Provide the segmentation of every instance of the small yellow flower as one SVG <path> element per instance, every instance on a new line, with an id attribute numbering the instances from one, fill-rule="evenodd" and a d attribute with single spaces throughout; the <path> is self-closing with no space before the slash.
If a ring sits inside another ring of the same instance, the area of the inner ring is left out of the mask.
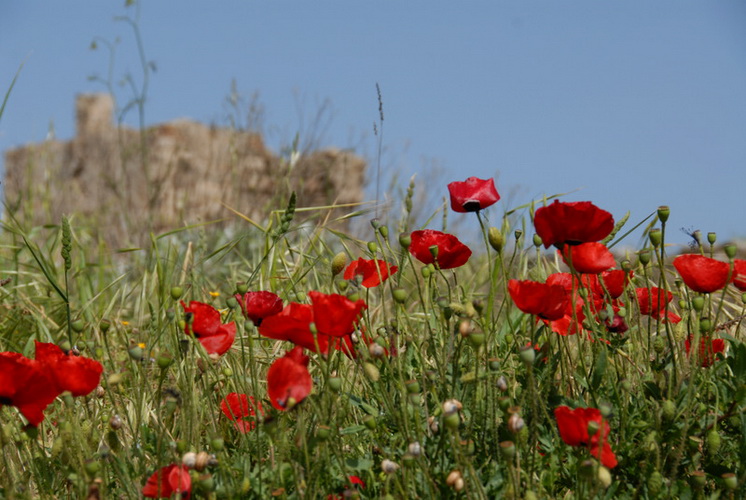
<path id="1" fill-rule="evenodd" d="M 216 291 L 213 291 L 209 292 L 209 295 L 213 297 L 217 297 L 220 296 L 220 292 Z"/>
<path id="2" fill-rule="evenodd" d="M 145 343 L 139 343 L 136 345 L 142 349 L 145 349 L 146 345 Z"/>
<path id="3" fill-rule="evenodd" d="M 121 324 L 124 326 L 129 326 L 130 322 L 128 321 L 123 321 L 125 320 L 121 321 Z"/>

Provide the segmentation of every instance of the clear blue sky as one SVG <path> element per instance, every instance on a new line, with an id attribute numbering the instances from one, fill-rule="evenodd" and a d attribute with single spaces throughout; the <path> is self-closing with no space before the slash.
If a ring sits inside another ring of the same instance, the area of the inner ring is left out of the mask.
<path id="1" fill-rule="evenodd" d="M 434 163 L 443 170 L 442 194 L 448 181 L 497 175 L 497 185 L 509 208 L 536 197 L 577 190 L 565 200 L 590 200 L 620 217 L 629 209 L 635 222 L 665 203 L 671 207 L 672 240 L 686 242 L 681 226 L 717 231 L 721 239 L 746 236 L 746 1 L 628 0 L 624 2 L 573 1 L 407 2 L 381 1 L 191 1 L 171 2 L 143 0 L 139 25 L 147 57 L 158 66 L 150 82 L 146 114 L 148 124 L 184 116 L 215 124 L 227 124 L 224 102 L 234 78 L 244 96 L 259 92 L 268 144 L 275 149 L 290 142 L 297 131 L 321 130 L 321 146 L 351 147 L 374 160 L 373 124 L 378 118 L 375 83 L 382 87 L 384 106 L 384 167 L 402 173 L 402 184 L 416 171 L 422 177 Z M 120 40 L 116 50 L 114 74 L 118 81 L 127 73 L 141 81 L 132 31 L 113 17 L 137 12 L 120 1 L 83 0 L 57 1 L 25 0 L 0 3 L 0 89 L 3 95 L 20 64 L 26 62 L 0 123 L 0 150 L 45 138 L 51 122 L 59 139 L 72 137 L 74 95 L 104 89 L 87 78 L 91 75 L 105 76 L 110 61 L 105 49 L 88 50 L 92 39 Z M 320 127 L 314 127 L 314 116 L 326 100 L 331 101 Z M 127 89 L 117 87 L 121 102 L 129 97 Z M 489 214 L 497 220 L 503 208 L 494 207 Z"/>

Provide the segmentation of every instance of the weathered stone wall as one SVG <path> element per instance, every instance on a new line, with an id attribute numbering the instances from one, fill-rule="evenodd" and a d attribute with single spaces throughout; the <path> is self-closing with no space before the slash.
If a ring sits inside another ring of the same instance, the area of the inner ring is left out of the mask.
<path id="1" fill-rule="evenodd" d="M 362 202 L 365 161 L 350 153 L 332 149 L 302 156 L 292 168 L 267 149 L 258 134 L 211 127 L 185 120 L 178 120 L 139 131 L 115 126 L 113 120 L 113 103 L 109 95 L 80 95 L 77 100 L 77 136 L 69 142 L 49 141 L 8 151 L 5 155 L 5 199 L 9 208 L 28 224 L 38 225 L 59 222 L 63 214 L 77 214 L 95 222 L 107 242 L 114 247 L 141 243 L 150 231 L 159 232 L 195 223 L 227 218 L 235 222 L 236 218 L 226 205 L 258 221 L 265 220 L 270 210 L 283 207 L 291 190 L 297 191 L 299 207 Z"/>

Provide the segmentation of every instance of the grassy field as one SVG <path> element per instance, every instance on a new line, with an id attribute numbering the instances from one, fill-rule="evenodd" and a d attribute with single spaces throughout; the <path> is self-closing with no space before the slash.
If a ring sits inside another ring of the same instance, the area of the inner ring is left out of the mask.
<path id="1" fill-rule="evenodd" d="M 73 217 L 30 229 L 7 213 L 3 222 L 1 345 L 2 498 L 138 498 L 142 496 L 230 498 L 739 498 L 745 478 L 746 347 L 743 343 L 744 270 L 731 245 L 719 259 L 710 259 L 714 246 L 704 240 L 693 252 L 695 259 L 667 256 L 665 238 L 667 210 L 662 206 L 649 222 L 647 246 L 622 257 L 607 252 L 628 228 L 592 203 L 538 202 L 524 222 L 505 216 L 497 227 L 490 227 L 483 214 L 509 214 L 485 185 L 472 180 L 441 188 L 457 211 L 474 211 L 483 231 L 483 244 L 467 247 L 442 230 L 452 209 L 442 209 L 424 231 L 410 222 L 415 185 L 388 220 L 371 220 L 363 240 L 312 222 L 298 222 L 293 200 L 257 226 L 241 222 L 231 237 L 205 226 L 153 237 L 151 247 L 124 254 L 109 253 Z"/>

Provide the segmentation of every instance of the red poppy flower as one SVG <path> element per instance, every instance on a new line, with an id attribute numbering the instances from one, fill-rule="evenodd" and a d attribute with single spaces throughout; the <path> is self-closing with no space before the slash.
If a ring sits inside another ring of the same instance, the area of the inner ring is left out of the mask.
<path id="1" fill-rule="evenodd" d="M 354 279 L 358 275 L 362 276 L 362 280 L 361 285 L 366 288 L 376 287 L 390 276 L 396 273 L 399 268 L 394 265 L 390 265 L 383 260 L 369 260 L 361 258 L 350 263 L 345 270 L 343 277 L 346 280 Z"/>
<path id="2" fill-rule="evenodd" d="M 186 466 L 173 464 L 160 469 L 150 476 L 142 490 L 143 497 L 152 498 L 171 498 L 173 494 L 177 494 L 183 498 L 189 498 L 191 489 L 191 478 Z"/>
<path id="3" fill-rule="evenodd" d="M 623 270 L 612 270 L 601 273 L 601 279 L 606 290 L 612 299 L 617 299 L 623 294 L 627 284 L 628 273 Z M 630 271 L 630 276 L 633 276 Z"/>
<path id="4" fill-rule="evenodd" d="M 542 239 L 545 248 L 554 245 L 561 249 L 565 244 L 575 244 L 599 241 L 609 235 L 615 225 L 611 214 L 597 207 L 590 202 L 560 202 L 556 200 L 552 204 L 538 209 L 535 214 L 534 221 L 536 232 Z"/>
<path id="5" fill-rule="evenodd" d="M 722 289 L 728 284 L 730 271 L 729 264 L 705 256 L 694 254 L 689 254 L 676 257 L 672 263 L 681 276 L 685 284 L 693 291 L 704 293 L 710 293 Z"/>
<path id="6" fill-rule="evenodd" d="M 273 362 L 267 373 L 267 389 L 272 406 L 281 411 L 291 408 L 306 398 L 311 392 L 313 383 L 307 368 L 309 360 L 308 356 L 304 355 L 302 347 L 296 346 L 283 357 Z"/>
<path id="7" fill-rule="evenodd" d="M 256 418 L 257 412 L 264 417 L 264 412 L 261 403 L 255 401 L 253 397 L 249 397 L 245 394 L 241 394 L 233 392 L 227 395 L 220 403 L 220 408 L 227 418 L 234 422 L 234 427 L 240 432 L 244 434 L 253 430 L 256 426 Z"/>
<path id="8" fill-rule="evenodd" d="M 640 308 L 641 315 L 649 315 L 658 320 L 676 323 L 680 322 L 681 318 L 673 312 L 669 311 L 668 316 L 664 316 L 665 314 L 666 305 L 671 301 L 673 296 L 670 291 L 666 291 L 664 295 L 664 290 L 656 287 L 644 288 L 635 288 L 637 300 Z"/>
<path id="9" fill-rule="evenodd" d="M 436 263 L 442 269 L 449 269 L 459 267 L 466 263 L 469 259 L 472 253 L 470 249 L 458 240 L 455 236 L 434 230 L 419 230 L 411 233 L 411 244 L 408 251 L 417 259 L 424 264 Z M 437 246 L 437 258 L 433 257 L 430 247 Z"/>
<path id="10" fill-rule="evenodd" d="M 573 410 L 566 406 L 559 406 L 554 410 L 560 436 L 564 442 L 570 446 L 587 446 L 594 457 L 598 458 L 605 467 L 613 469 L 618 463 L 607 439 L 610 429 L 608 422 L 603 419 L 598 409 L 592 408 L 577 408 Z M 598 430 L 593 436 L 589 436 L 588 427 L 589 422 L 597 422 Z"/>
<path id="11" fill-rule="evenodd" d="M 44 419 L 43 411 L 61 392 L 52 378 L 49 371 L 42 366 L 38 361 L 31 360 L 18 353 L 8 352 L 0 352 L 0 405 L 15 406 L 28 421 L 31 425 L 36 426 Z"/>
<path id="12" fill-rule="evenodd" d="M 709 337 L 703 337 L 700 339 L 699 362 L 701 367 L 709 367 L 714 363 L 717 353 L 723 353 L 725 349 L 725 343 L 723 339 L 712 339 Z M 687 355 L 690 353 L 691 343 L 692 338 L 690 335 L 685 341 L 685 348 Z"/>
<path id="13" fill-rule="evenodd" d="M 366 302 L 361 299 L 354 302 L 342 295 L 336 294 L 325 294 L 315 291 L 308 292 L 308 294 L 312 302 L 313 316 L 313 320 L 317 330 L 319 333 L 335 337 L 341 337 L 354 331 L 356 323 L 363 310 L 367 308 Z"/>
<path id="14" fill-rule="evenodd" d="M 598 274 L 615 266 L 616 262 L 612 253 L 602 243 L 594 242 L 590 242 L 577 245 L 565 244 L 560 253 L 565 263 L 573 268 L 579 273 Z"/>
<path id="15" fill-rule="evenodd" d="M 187 318 L 185 325 L 185 333 L 194 335 L 209 354 L 214 354 L 223 355 L 229 350 L 235 339 L 236 330 L 235 323 L 222 324 L 221 319 L 220 312 L 211 306 L 207 304 L 196 301 L 191 301 L 188 307 L 182 300 L 181 304 L 186 314 Z"/>
<path id="16" fill-rule="evenodd" d="M 265 319 L 259 327 L 259 334 L 270 339 L 288 341 L 312 351 L 324 354 L 328 352 L 330 345 L 334 348 L 339 348 L 337 339 L 321 333 L 312 334 L 310 326 L 314 319 L 313 309 L 311 305 L 291 302 L 279 313 Z"/>
<path id="17" fill-rule="evenodd" d="M 364 489 L 366 485 L 364 481 L 360 478 L 356 476 L 352 475 L 348 477 L 350 485 L 350 489 L 355 490 L 360 489 Z M 347 495 L 340 496 L 331 494 L 327 496 L 327 500 L 344 500 L 344 498 L 347 498 Z"/>
<path id="18" fill-rule="evenodd" d="M 279 296 L 269 291 L 250 291 L 242 295 L 236 293 L 235 297 L 241 307 L 244 316 L 251 320 L 256 326 L 260 325 L 263 319 L 278 313 L 283 309 L 283 303 Z"/>
<path id="19" fill-rule="evenodd" d="M 92 392 L 99 384 L 103 368 L 100 363 L 92 359 L 64 353 L 61 348 L 52 343 L 43 343 L 35 341 L 35 358 L 43 367 L 49 371 L 50 377 L 56 385 L 59 392 L 68 391 L 74 396 L 85 396 Z"/>
<path id="20" fill-rule="evenodd" d="M 746 292 L 746 260 L 738 259 L 734 259 L 734 274 L 732 283 L 740 290 Z"/>
<path id="21" fill-rule="evenodd" d="M 474 177 L 469 177 L 466 181 L 460 182 L 458 181 L 449 183 L 448 187 L 452 209 L 458 213 L 475 212 L 481 210 L 497 202 L 500 198 L 492 178 L 484 180 Z"/>
<path id="22" fill-rule="evenodd" d="M 561 286 L 541 283 L 527 280 L 523 281 L 515 280 L 510 280 L 508 284 L 508 290 L 512 299 L 518 308 L 525 313 L 535 315 L 542 319 L 549 320 L 558 320 L 564 316 L 568 303 L 568 295 L 565 289 Z"/>

